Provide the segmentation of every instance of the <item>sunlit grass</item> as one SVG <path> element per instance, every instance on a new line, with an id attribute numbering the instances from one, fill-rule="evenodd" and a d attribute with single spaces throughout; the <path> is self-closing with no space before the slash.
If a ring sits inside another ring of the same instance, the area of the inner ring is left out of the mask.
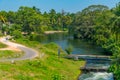
<path id="1" fill-rule="evenodd" d="M 5 50 L 2 51 L 1 49 L 0 54 L 0 59 L 5 59 L 16 58 L 20 57 L 24 55 L 24 52 L 19 51 L 15 51 Z"/>
<path id="2" fill-rule="evenodd" d="M 4 48 L 8 46 L 0 42 L 0 48 Z"/>
<path id="3" fill-rule="evenodd" d="M 57 53 L 59 46 L 53 43 L 48 44 L 44 45 L 41 45 L 36 42 L 28 42 L 26 43 L 31 43 L 30 45 L 26 44 L 27 46 L 34 45 L 32 46 L 31 47 L 35 46 L 34 47 L 34 49 L 35 49 L 39 51 L 39 56 L 36 58 L 32 60 L 17 61 L 16 60 L 14 64 L 13 64 L 10 62 L 3 62 L 5 63 L 1 62 L 0 65 L 0 73 L 3 73 L 1 74 L 0 75 L 1 80 L 77 80 L 78 75 L 79 77 L 80 72 L 79 68 L 85 64 L 85 62 L 81 60 L 80 61 L 76 61 L 63 58 L 64 55 L 66 55 L 62 49 L 61 50 L 61 56 L 59 59 Z M 42 52 L 45 55 L 41 58 L 40 56 Z M 20 40 L 18 40 L 23 42 L 19 42 L 24 44 L 24 41 Z"/>

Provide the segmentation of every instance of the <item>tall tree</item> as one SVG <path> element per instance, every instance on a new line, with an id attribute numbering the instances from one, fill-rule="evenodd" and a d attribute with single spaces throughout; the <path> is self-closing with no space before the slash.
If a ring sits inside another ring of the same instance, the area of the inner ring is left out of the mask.
<path id="1" fill-rule="evenodd" d="M 116 7 L 112 9 L 116 16 L 120 16 L 120 1 L 116 6 Z"/>
<path id="2" fill-rule="evenodd" d="M 91 39 L 92 39 L 92 35 L 94 34 L 94 26 L 96 25 L 96 21 L 95 23 L 97 17 L 101 14 L 102 14 L 103 11 L 108 10 L 108 7 L 103 5 L 92 5 L 90 6 L 89 6 L 86 8 L 81 11 L 83 12 L 78 12 L 76 15 L 76 17 L 74 21 L 75 25 L 76 25 L 75 30 L 75 35 L 74 36 L 79 38 L 83 38 L 88 39 L 86 38 Z"/>
<path id="3" fill-rule="evenodd" d="M 40 31 L 39 29 L 41 29 L 40 25 L 41 25 L 42 21 L 42 17 L 43 19 L 42 15 L 41 15 L 37 12 L 35 12 L 37 11 L 32 8 L 26 7 L 21 6 L 23 7 L 20 7 L 17 13 L 17 19 L 16 23 L 21 25 L 22 27 L 22 31 L 25 32 L 29 33 L 34 32 L 38 32 L 38 31 L 38 29 L 39 31 L 40 33 L 41 30 Z"/>
<path id="4" fill-rule="evenodd" d="M 113 22 L 113 26 L 112 30 L 116 37 L 116 42 L 118 42 L 120 37 L 120 17 L 117 17 L 115 21 Z"/>

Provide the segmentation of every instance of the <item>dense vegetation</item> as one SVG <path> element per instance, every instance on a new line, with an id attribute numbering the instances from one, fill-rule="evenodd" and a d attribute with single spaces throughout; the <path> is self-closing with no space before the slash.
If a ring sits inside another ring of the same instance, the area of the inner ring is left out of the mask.
<path id="1" fill-rule="evenodd" d="M 1 15 L 4 19 L 4 22 L 2 19 L 0 20 L 7 24 L 6 26 L 5 24 L 3 28 L 1 25 L 2 32 L 6 31 L 7 33 L 14 34 L 22 32 L 25 34 L 37 33 L 38 34 L 43 32 L 47 30 L 67 30 L 67 29 L 70 25 L 70 24 L 72 21 L 72 14 L 70 14 L 66 12 L 63 9 L 62 12 L 57 13 L 54 9 L 52 9 L 47 13 L 48 12 L 41 13 L 39 9 L 35 7 L 35 6 L 31 8 L 32 7 L 28 7 L 22 6 L 18 9 L 19 10 L 15 12 L 11 11 L 7 12 L 5 11 L 0 11 L 0 17 Z M 9 26 L 9 28 L 7 28 L 7 26 L 8 24 Z"/>
<path id="2" fill-rule="evenodd" d="M 51 30 L 69 30 L 69 31 L 74 33 L 74 37 L 76 38 L 83 39 L 93 42 L 93 44 L 100 46 L 105 50 L 107 55 L 113 55 L 113 59 L 115 59 L 113 62 L 113 64 L 110 69 L 115 75 L 116 80 L 119 79 L 120 79 L 120 74 L 119 76 L 120 70 L 120 66 L 118 66 L 118 64 L 120 61 L 120 3 L 118 3 L 115 8 L 110 9 L 106 6 L 102 5 L 93 5 L 89 6 L 81 11 L 82 12 L 72 13 L 66 13 L 63 9 L 61 12 L 57 12 L 53 9 L 52 9 L 48 12 L 43 12 L 43 13 L 37 8 L 35 6 L 31 8 L 32 7 L 27 7 L 21 6 L 16 12 L 10 11 L 8 12 L 4 11 L 0 11 L 0 17 L 1 15 L 4 19 L 3 21 L 2 17 L 0 23 L 1 34 L 5 34 L 6 33 L 14 36 L 14 38 L 23 38 L 21 37 L 27 38 L 31 40 L 34 36 L 43 33 L 44 31 Z"/>
<path id="3" fill-rule="evenodd" d="M 80 12 L 78 12 L 75 16 L 75 20 L 73 21 L 74 27 L 74 32 L 75 30 L 74 37 L 77 38 L 84 39 L 92 42 L 96 45 L 101 46 L 106 52 L 105 54 L 109 55 L 113 55 L 115 57 L 111 57 L 114 59 L 113 64 L 110 68 L 110 72 L 111 71 L 113 72 L 115 76 L 115 80 L 116 80 L 120 79 L 120 66 L 118 65 L 120 62 L 120 3 L 118 3 L 116 7 L 110 10 L 107 6 L 99 5 L 92 5 L 86 8 Z"/>

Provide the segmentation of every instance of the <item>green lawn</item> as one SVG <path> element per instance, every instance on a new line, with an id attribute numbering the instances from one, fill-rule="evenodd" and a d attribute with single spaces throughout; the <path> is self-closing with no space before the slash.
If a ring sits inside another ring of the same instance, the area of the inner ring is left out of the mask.
<path id="1" fill-rule="evenodd" d="M 39 56 L 36 58 L 32 60 L 16 61 L 15 64 L 13 64 L 10 62 L 1 62 L 0 65 L 0 73 L 3 73 L 1 74 L 0 75 L 1 80 L 77 80 L 77 78 L 81 72 L 80 71 L 80 67 L 84 65 L 85 63 L 85 62 L 81 60 L 77 61 L 67 59 L 63 58 L 62 57 L 67 54 L 65 54 L 64 51 L 61 50 L 61 58 L 58 58 L 57 53 L 57 49 L 58 51 L 59 46 L 53 43 L 48 44 L 44 45 L 38 44 L 37 42 L 33 42 L 27 41 L 27 43 L 26 44 L 26 40 L 17 40 L 17 42 L 24 44 L 28 45 L 26 46 L 35 47 L 33 48 L 39 51 Z M 44 57 L 42 58 L 40 57 L 40 53 L 44 53 Z M 32 44 L 27 44 L 30 43 Z"/>

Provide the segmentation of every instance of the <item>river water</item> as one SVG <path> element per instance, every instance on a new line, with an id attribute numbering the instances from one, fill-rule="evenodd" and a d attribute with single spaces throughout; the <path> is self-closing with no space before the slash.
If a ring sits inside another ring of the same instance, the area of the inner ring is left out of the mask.
<path id="1" fill-rule="evenodd" d="M 57 33 L 53 34 L 49 34 L 42 36 L 38 37 L 37 40 L 44 44 L 47 43 L 53 42 L 57 44 L 62 47 L 63 50 L 66 50 L 64 49 L 70 45 L 73 47 L 73 52 L 71 53 L 76 54 L 92 54 L 99 55 L 103 54 L 104 50 L 103 50 L 99 47 L 97 47 L 94 45 L 89 44 L 89 42 L 86 42 L 79 39 L 75 39 L 70 35 L 69 35 L 66 33 Z"/>
<path id="2" fill-rule="evenodd" d="M 82 74 L 79 79 L 80 80 L 113 80 L 113 74 L 112 73 L 102 72 L 93 73 L 95 72 L 89 72 L 91 73 Z"/>
<path id="3" fill-rule="evenodd" d="M 72 54 L 80 54 L 87 55 L 85 54 L 92 55 L 90 54 L 95 55 L 104 55 L 104 50 L 99 47 L 95 46 L 96 45 L 91 45 L 89 42 L 80 40 L 81 39 L 75 39 L 71 36 L 66 33 L 57 33 L 53 34 L 49 34 L 42 36 L 38 36 L 36 39 L 39 41 L 44 44 L 48 43 L 53 42 L 57 44 L 62 47 L 63 50 L 66 50 L 64 49 L 70 45 L 73 46 L 73 50 Z M 112 73 L 102 72 L 92 72 L 88 73 L 83 73 L 79 78 L 79 80 L 113 80 L 113 75 Z M 110 66 L 109 62 L 105 62 L 103 61 L 99 62 L 93 61 L 87 61 L 87 65 L 85 66 L 96 67 L 108 67 Z"/>
<path id="4" fill-rule="evenodd" d="M 87 73 L 83 73 L 79 78 L 79 80 L 115 80 L 113 78 L 113 74 L 112 73 L 102 72 L 89 72 Z M 87 60 L 87 62 L 86 67 L 90 67 L 99 68 L 109 68 L 110 64 L 110 61 L 104 60 Z"/>

